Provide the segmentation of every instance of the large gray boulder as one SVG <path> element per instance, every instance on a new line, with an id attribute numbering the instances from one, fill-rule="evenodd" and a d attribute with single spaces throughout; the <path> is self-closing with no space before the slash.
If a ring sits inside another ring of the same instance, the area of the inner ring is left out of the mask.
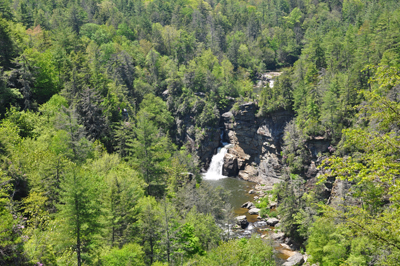
<path id="1" fill-rule="evenodd" d="M 295 253 L 295 254 L 288 258 L 286 262 L 281 265 L 284 266 L 299 266 L 303 264 L 304 263 L 304 259 L 302 254 L 298 252 Z"/>
<path id="2" fill-rule="evenodd" d="M 249 201 L 241 205 L 241 208 L 245 208 L 250 209 L 254 207 L 255 207 L 254 203 Z"/>
<path id="3" fill-rule="evenodd" d="M 271 226 L 274 226 L 279 223 L 279 220 L 276 218 L 271 218 L 267 219 L 266 223 Z"/>
<path id="4" fill-rule="evenodd" d="M 247 227 L 249 223 L 248 223 L 246 215 L 241 215 L 243 216 L 237 216 L 236 219 L 236 223 L 243 229 Z"/>
<path id="5" fill-rule="evenodd" d="M 270 236 L 272 240 L 279 241 L 283 241 L 285 237 L 284 233 L 283 232 L 279 232 L 277 233 L 272 233 Z"/>
<path id="6" fill-rule="evenodd" d="M 252 208 L 249 210 L 249 214 L 252 215 L 258 215 L 260 211 L 260 209 L 256 208 Z"/>
<path id="7" fill-rule="evenodd" d="M 237 176 L 238 174 L 238 164 L 237 157 L 233 154 L 227 153 L 224 157 L 223 171 L 223 175 L 228 176 Z"/>

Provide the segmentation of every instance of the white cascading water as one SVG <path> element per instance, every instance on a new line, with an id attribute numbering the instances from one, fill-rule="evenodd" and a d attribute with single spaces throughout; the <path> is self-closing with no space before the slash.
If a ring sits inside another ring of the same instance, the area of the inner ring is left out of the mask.
<path id="1" fill-rule="evenodd" d="M 224 157 L 230 147 L 234 146 L 228 143 L 223 142 L 221 143 L 225 146 L 221 148 L 218 148 L 217 154 L 214 155 L 211 160 L 209 168 L 205 174 L 204 173 L 203 179 L 210 180 L 217 180 L 228 177 L 223 175 L 222 174 L 224 161 Z M 223 131 L 221 134 L 221 141 L 223 138 Z"/>

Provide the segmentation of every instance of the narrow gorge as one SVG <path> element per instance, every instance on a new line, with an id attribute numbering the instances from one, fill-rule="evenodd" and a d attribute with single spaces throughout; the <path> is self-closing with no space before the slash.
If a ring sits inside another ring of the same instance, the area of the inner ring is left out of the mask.
<path id="1" fill-rule="evenodd" d="M 219 144 L 213 149 L 217 152 L 210 158 L 201 158 L 205 165 L 209 165 L 208 169 L 203 175 L 203 180 L 210 183 L 214 186 L 220 186 L 227 190 L 233 195 L 230 199 L 236 218 L 237 226 L 232 230 L 237 237 L 250 237 L 253 232 L 266 239 L 271 239 L 276 255 L 275 259 L 278 265 L 298 265 L 304 261 L 303 255 L 296 251 L 299 247 L 292 239 L 288 238 L 281 232 L 279 220 L 272 216 L 264 218 L 260 216 L 260 209 L 255 208 L 254 203 L 258 203 L 265 197 L 271 198 L 271 194 L 274 184 L 284 182 L 281 175 L 284 168 L 282 152 L 284 141 L 285 130 L 294 117 L 293 113 L 289 111 L 277 111 L 262 117 L 257 116 L 258 108 L 256 103 L 250 102 L 239 105 L 237 111 L 233 108 L 229 111 L 221 114 L 219 128 L 214 128 L 214 133 L 219 130 L 220 134 L 214 134 L 219 136 L 218 141 L 208 142 L 205 147 L 212 149 L 210 143 Z M 310 187 L 315 184 L 318 171 L 316 167 L 321 161 L 321 154 L 327 152 L 330 143 L 321 137 L 306 140 L 305 144 L 310 155 L 309 165 L 304 166 Z M 268 208 L 272 210 L 276 209 L 277 201 L 270 201 Z"/>

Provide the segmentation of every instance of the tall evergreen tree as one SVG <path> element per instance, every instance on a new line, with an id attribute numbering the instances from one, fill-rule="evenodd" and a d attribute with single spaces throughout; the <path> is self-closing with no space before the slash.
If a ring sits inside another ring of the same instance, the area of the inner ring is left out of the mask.
<path id="1" fill-rule="evenodd" d="M 150 119 L 151 115 L 146 112 L 139 112 L 137 119 L 137 123 L 134 129 L 135 134 L 135 138 L 128 141 L 131 162 L 135 168 L 139 170 L 144 180 L 147 184 L 147 194 L 153 196 L 162 194 L 165 188 L 165 179 L 164 181 L 165 169 L 163 164 L 170 156 L 169 152 L 170 144 L 166 135 L 160 134 L 160 131 Z"/>
<path id="2" fill-rule="evenodd" d="M 101 228 L 100 217 L 102 213 L 101 204 L 99 195 L 102 191 L 102 184 L 100 179 L 85 169 L 75 166 L 65 175 L 61 184 L 60 203 L 58 206 L 59 210 L 57 214 L 58 219 L 62 222 L 63 226 L 62 228 L 64 232 L 66 240 L 71 239 L 73 249 L 76 253 L 77 259 L 77 265 L 80 266 L 91 262 L 91 254 L 97 246 L 97 242 L 100 235 Z"/>
<path id="3" fill-rule="evenodd" d="M 79 120 L 84 126 L 86 130 L 87 134 L 89 138 L 94 140 L 102 138 L 108 134 L 108 124 L 106 119 L 102 112 L 102 108 L 100 106 L 102 100 L 98 94 L 92 89 L 86 88 L 82 93 L 77 103 L 77 112 L 79 115 Z"/>

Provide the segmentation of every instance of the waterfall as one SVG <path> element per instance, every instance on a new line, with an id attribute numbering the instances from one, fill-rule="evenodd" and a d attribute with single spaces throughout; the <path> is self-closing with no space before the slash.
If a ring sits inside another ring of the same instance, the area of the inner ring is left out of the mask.
<path id="1" fill-rule="evenodd" d="M 272 78 L 269 82 L 269 87 L 272 88 L 274 87 L 274 81 Z"/>
<path id="2" fill-rule="evenodd" d="M 232 145 L 228 144 L 221 148 L 218 148 L 218 152 L 212 158 L 208 171 L 204 174 L 203 179 L 210 180 L 216 180 L 224 178 L 227 176 L 223 176 L 222 173 L 224 161 L 224 157 L 228 150 Z"/>

